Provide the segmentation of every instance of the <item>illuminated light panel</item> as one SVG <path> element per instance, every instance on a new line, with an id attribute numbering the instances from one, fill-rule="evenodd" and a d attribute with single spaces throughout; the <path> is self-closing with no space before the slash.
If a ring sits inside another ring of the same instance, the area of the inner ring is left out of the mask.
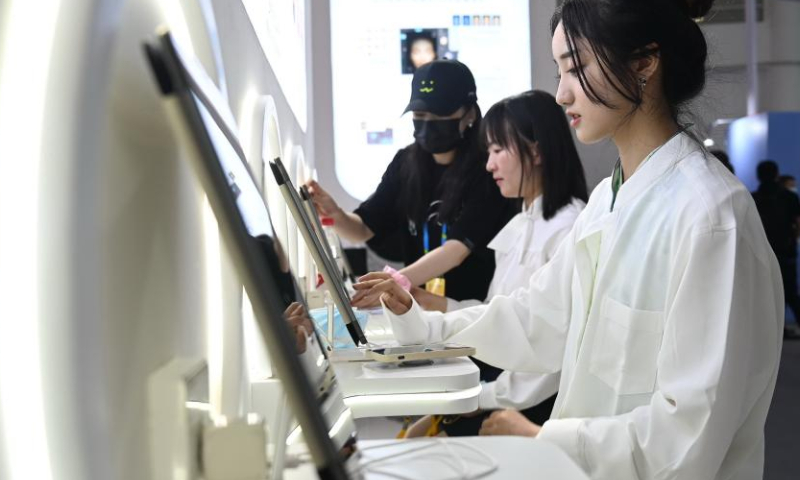
<path id="1" fill-rule="evenodd" d="M 448 392 L 414 393 L 403 394 L 369 395 L 362 395 L 347 397 L 344 400 L 346 405 L 351 408 L 357 407 L 361 405 L 392 404 L 399 404 L 409 402 L 432 402 L 453 401 L 473 398 L 479 395 L 482 387 L 480 385 L 464 390 Z"/>
<path id="2" fill-rule="evenodd" d="M 192 56 L 196 56 L 194 51 L 189 32 L 185 14 L 179 0 L 163 0 L 159 2 L 162 8 L 162 11 L 167 20 L 168 26 L 172 35 L 178 41 L 180 45 L 186 52 Z"/>
<path id="3" fill-rule="evenodd" d="M 50 62 L 60 4 L 60 0 L 9 0 L 5 7 L 5 22 L 0 26 L 2 51 L 0 62 L 0 171 L 9 172 L 0 186 L 0 413 L 2 417 L 5 457 L 11 480 L 32 478 L 47 480 L 53 479 L 44 413 L 39 336 L 38 248 L 39 244 L 38 220 L 39 170 L 43 140 L 43 124 Z"/>
<path id="4" fill-rule="evenodd" d="M 205 261 L 206 307 L 207 331 L 207 348 L 209 371 L 210 379 L 222 378 L 223 348 L 222 342 L 224 325 L 222 298 L 222 282 L 220 242 L 220 236 L 218 224 L 207 198 L 205 196 L 202 206 L 203 239 Z M 212 413 L 219 414 L 221 405 L 221 390 L 219 382 L 211 381 L 209 386 L 215 391 L 211 391 L 211 402 L 214 408 Z"/>

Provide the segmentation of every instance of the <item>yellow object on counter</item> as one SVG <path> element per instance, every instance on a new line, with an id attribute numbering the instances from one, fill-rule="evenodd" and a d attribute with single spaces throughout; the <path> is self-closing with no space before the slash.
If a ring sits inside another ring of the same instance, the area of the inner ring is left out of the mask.
<path id="1" fill-rule="evenodd" d="M 442 276 L 438 278 L 435 278 L 428 281 L 425 286 L 426 291 L 439 296 L 445 296 L 445 280 Z"/>

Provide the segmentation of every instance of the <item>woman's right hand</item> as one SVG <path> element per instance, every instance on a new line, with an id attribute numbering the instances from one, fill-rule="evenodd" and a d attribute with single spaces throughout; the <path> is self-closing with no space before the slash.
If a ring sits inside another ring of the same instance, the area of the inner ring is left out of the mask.
<path id="1" fill-rule="evenodd" d="M 357 308 L 365 308 L 374 304 L 376 300 L 380 299 L 390 311 L 397 315 L 402 315 L 408 312 L 413 304 L 412 296 L 402 288 L 393 278 L 390 274 L 381 272 L 373 272 L 365 275 L 359 278 L 359 282 L 352 286 L 357 292 L 351 301 L 352 305 Z"/>
<path id="2" fill-rule="evenodd" d="M 340 214 L 342 210 L 338 205 L 331 195 L 326 192 L 315 180 L 308 180 L 305 184 L 309 191 L 309 193 L 316 208 L 319 213 L 324 216 L 334 218 Z"/>

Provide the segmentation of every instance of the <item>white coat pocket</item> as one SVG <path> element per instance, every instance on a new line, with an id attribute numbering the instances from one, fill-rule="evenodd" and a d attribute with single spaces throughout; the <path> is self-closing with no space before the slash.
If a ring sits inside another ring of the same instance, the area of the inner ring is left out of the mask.
<path id="1" fill-rule="evenodd" d="M 603 302 L 596 340 L 591 357 L 590 373 L 597 377 L 621 395 L 650 393 L 654 391 L 657 369 L 657 360 L 663 333 L 663 312 L 636 310 L 606 296 Z"/>

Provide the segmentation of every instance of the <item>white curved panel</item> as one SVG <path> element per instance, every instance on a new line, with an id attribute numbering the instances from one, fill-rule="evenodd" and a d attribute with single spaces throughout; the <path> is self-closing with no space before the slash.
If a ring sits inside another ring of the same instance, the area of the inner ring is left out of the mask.
<path id="1" fill-rule="evenodd" d="M 265 111 L 264 115 L 266 124 L 262 139 L 262 155 L 264 176 L 265 180 L 264 184 L 267 203 L 277 236 L 282 243 L 288 248 L 288 226 L 287 221 L 289 214 L 284 205 L 284 201 L 274 177 L 268 167 L 267 162 L 283 155 L 281 140 L 281 132 L 277 112 L 273 98 L 268 96 L 265 101 Z"/>
<path id="2" fill-rule="evenodd" d="M 287 227 L 286 223 L 287 213 L 284 207 L 284 201 L 273 175 L 268 165 L 269 160 L 282 156 L 282 150 L 280 140 L 280 129 L 275 102 L 272 96 L 260 94 L 252 88 L 245 94 L 241 111 L 240 128 L 240 137 L 242 144 L 245 149 L 251 171 L 261 189 L 270 214 L 274 229 L 279 240 L 282 244 L 287 245 Z"/>
<path id="3" fill-rule="evenodd" d="M 45 168 L 39 147 L 45 140 L 44 119 L 47 79 L 60 1 L 54 0 L 38 3 L 17 0 L 1 8 L 7 18 L 0 26 L 0 46 L 4 46 L 0 60 L 0 154 L 0 171 L 15 173 L 5 176 L 0 186 L 0 233 L 0 277 L 0 397 L 0 436 L 0 476 L 11 479 L 40 478 L 47 480 L 53 478 L 48 442 L 43 389 L 47 365 L 42 365 L 40 349 L 40 329 L 46 328 L 39 317 L 40 281 L 38 251 L 40 214 L 38 197 L 40 168 Z"/>
<path id="4" fill-rule="evenodd" d="M 297 250 L 297 275 L 304 280 L 303 288 L 305 293 L 316 288 L 316 272 L 314 264 L 311 258 L 306 244 L 302 235 L 298 229 L 297 236 L 298 245 Z M 309 170 L 306 161 L 303 149 L 298 146 L 292 152 L 292 161 L 288 172 L 296 188 L 303 184 L 307 179 Z"/>
<path id="5" fill-rule="evenodd" d="M 216 22 L 210 0 L 162 0 L 161 4 L 167 19 L 168 27 L 182 44 L 186 45 L 199 60 L 209 75 L 225 97 L 227 97 L 227 88 Z"/>
<path id="6" fill-rule="evenodd" d="M 308 80 L 306 56 L 306 0 L 241 0 L 266 58 L 274 72 L 281 89 L 301 129 L 305 131 L 307 127 L 308 106 L 307 93 Z"/>
<path id="7" fill-rule="evenodd" d="M 285 245 L 286 231 L 285 212 L 281 205 L 283 201 L 272 173 L 267 164 L 268 160 L 280 155 L 279 132 L 274 99 L 270 96 L 259 94 L 255 88 L 250 88 L 245 94 L 241 109 L 240 126 L 240 140 L 247 156 L 249 166 L 261 190 L 268 207 L 273 225 L 279 240 Z M 261 337 L 247 293 L 243 291 L 243 303 L 242 307 L 246 376 L 247 386 L 255 381 L 262 381 L 272 377 L 271 363 L 268 352 Z M 245 396 L 245 409 L 250 412 L 249 396 Z M 275 208 L 276 201 L 280 204 L 281 208 Z"/>
<path id="8" fill-rule="evenodd" d="M 287 255 L 289 259 L 290 267 L 297 277 L 303 275 L 298 266 L 298 253 L 300 250 L 300 237 L 297 225 L 288 208 L 284 201 L 283 205 L 286 217 L 287 233 L 287 239 L 286 243 L 287 249 Z M 285 167 L 290 176 L 294 170 L 294 159 L 295 161 L 294 149 L 297 148 L 289 139 L 284 144 L 284 155 L 281 157 Z M 300 282 L 301 288 L 306 286 L 305 280 Z"/>
<path id="9" fill-rule="evenodd" d="M 207 343 L 210 399 L 214 412 L 234 417 L 241 413 L 244 357 L 243 350 L 242 315 L 242 289 L 232 261 L 219 236 L 218 226 L 208 205 L 204 202 L 203 214 L 206 275 Z M 214 13 L 209 0 L 166 0 L 162 3 L 168 22 L 168 26 L 182 47 L 186 48 L 202 65 L 214 85 L 223 99 L 227 97 L 227 85 Z"/>
<path id="10" fill-rule="evenodd" d="M 0 292 L 0 405 L 0 479 L 135 480 L 151 478 L 147 425 L 146 378 L 175 356 L 205 357 L 214 343 L 212 333 L 223 324 L 210 325 L 209 297 L 223 300 L 219 321 L 234 304 L 223 301 L 242 298 L 238 280 L 226 277 L 224 260 L 206 261 L 208 250 L 225 253 L 210 242 L 217 236 L 204 233 L 203 195 L 170 130 L 156 85 L 142 53 L 142 42 L 152 36 L 158 26 L 170 23 L 163 8 L 169 0 L 0 0 L 0 33 L 3 51 L 0 67 L 0 164 L 14 176 L 0 176 Z M 275 93 L 275 102 L 271 102 L 264 158 L 281 154 L 281 133 L 304 145 L 304 135 L 259 48 L 239 2 L 214 1 L 225 63 L 237 67 L 224 76 L 217 43 L 202 43 L 217 36 L 204 17 L 201 23 L 185 12 L 195 7 L 208 16 L 210 0 L 174 2 L 183 7 L 185 35 L 216 85 L 240 102 L 244 86 Z M 238 375 L 219 374 L 217 406 L 236 409 L 235 401 L 224 400 L 228 376 L 234 384 Z M 15 84 L 13 95 L 7 95 L 9 73 Z M 27 23 L 17 10 L 24 7 L 31 15 Z M 214 294 L 207 280 L 215 278 L 219 291 Z M 25 62 L 8 69 L 12 56 Z M 279 132 L 276 117 L 286 118 Z M 286 225 L 285 211 L 275 216 Z"/>
<path id="11" fill-rule="evenodd" d="M 3 472 L 6 479 L 51 478 L 41 469 L 50 464 L 54 477 L 63 480 L 150 478 L 146 431 L 145 380 L 149 372 L 179 349 L 188 354 L 204 348 L 201 304 L 203 287 L 193 280 L 202 276 L 195 233 L 197 193 L 176 160 L 177 154 L 164 123 L 154 84 L 146 69 L 140 43 L 164 20 L 155 1 L 75 0 L 66 3 L 17 1 L 36 10 L 29 24 L 14 11 L 8 22 L 24 31 L 24 38 L 2 43 L 26 56 L 23 68 L 9 67 L 5 53 L 2 70 L 24 81 L 23 109 L 17 110 L 3 98 L 3 111 L 14 115 L 16 126 L 8 131 L 25 147 L 26 156 L 19 156 L 4 148 L 0 158 L 15 160 L 13 181 L 25 188 L 25 169 L 41 166 L 36 173 L 36 185 L 27 192 L 38 200 L 33 204 L 16 195 L 15 209 L 38 224 L 38 230 L 24 230 L 39 237 L 30 243 L 36 257 L 17 256 L 29 264 L 24 272 L 41 273 L 33 301 L 17 295 L 30 315 L 38 305 L 36 317 L 11 316 L 15 326 L 38 327 L 38 348 L 27 351 L 41 360 L 39 372 L 25 374 L 43 390 L 47 453 L 42 455 L 23 433 L 13 440 L 36 458 L 14 455 L 14 462 L 26 462 L 22 472 Z M 26 431 L 33 434 L 41 417 L 18 410 L 14 415 L 25 422 Z M 37 366 L 18 355 L 14 364 L 0 362 L 21 371 Z M 42 135 L 34 140 L 14 129 L 29 130 L 41 127 Z M 26 121 L 24 115 L 45 113 L 41 123 Z M 4 417 L 3 431 L 14 435 L 13 425 Z M 35 46 L 49 38 L 54 39 L 42 53 Z M 43 75 L 36 70 L 40 62 L 48 67 Z M 2 265 L 0 272 L 19 273 Z M 5 184 L 0 190 L 14 194 Z M 25 403 L 35 405 L 33 396 Z M 33 206 L 32 216 L 24 211 Z"/>

